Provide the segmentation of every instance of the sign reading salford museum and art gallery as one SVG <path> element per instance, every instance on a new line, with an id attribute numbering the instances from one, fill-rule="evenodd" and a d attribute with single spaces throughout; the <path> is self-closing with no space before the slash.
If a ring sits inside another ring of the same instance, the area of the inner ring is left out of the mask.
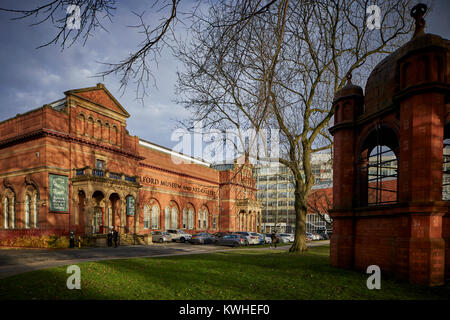
<path id="1" fill-rule="evenodd" d="M 69 192 L 68 185 L 68 177 L 59 175 L 49 174 L 49 193 L 50 211 L 55 212 L 69 212 L 69 203 L 68 196 Z"/>

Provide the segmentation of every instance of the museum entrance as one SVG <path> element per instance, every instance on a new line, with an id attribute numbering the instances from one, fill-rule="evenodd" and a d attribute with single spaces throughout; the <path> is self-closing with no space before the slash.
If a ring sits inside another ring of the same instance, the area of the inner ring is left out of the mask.
<path id="1" fill-rule="evenodd" d="M 110 206 L 108 209 L 108 218 L 109 226 L 119 231 L 120 231 L 121 222 L 120 205 L 120 196 L 116 193 L 112 193 L 109 198 L 110 202 Z"/>
<path id="2" fill-rule="evenodd" d="M 103 233 L 104 227 L 104 196 L 102 192 L 100 191 L 95 191 L 92 197 L 93 201 L 93 205 L 92 226 L 92 233 Z"/>
<path id="3" fill-rule="evenodd" d="M 94 207 L 93 222 L 93 233 L 103 233 L 104 225 L 104 212 L 103 208 L 99 207 Z"/>

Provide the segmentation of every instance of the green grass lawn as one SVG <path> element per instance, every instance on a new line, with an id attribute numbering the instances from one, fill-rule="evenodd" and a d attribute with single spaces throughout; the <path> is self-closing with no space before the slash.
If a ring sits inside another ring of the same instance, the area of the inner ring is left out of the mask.
<path id="1" fill-rule="evenodd" d="M 68 275 L 65 267 L 59 267 L 26 273 L 0 280 L 0 299 L 207 299 L 368 299 L 450 299 L 450 286 L 434 288 L 416 286 L 386 278 L 382 274 L 381 290 L 368 290 L 366 284 L 367 274 L 333 268 L 329 266 L 329 246 L 311 248 L 306 254 L 298 255 L 272 249 L 248 250 L 237 249 L 218 253 L 158 258 L 141 258 L 80 263 L 81 273 L 81 290 L 69 290 L 66 286 Z"/>

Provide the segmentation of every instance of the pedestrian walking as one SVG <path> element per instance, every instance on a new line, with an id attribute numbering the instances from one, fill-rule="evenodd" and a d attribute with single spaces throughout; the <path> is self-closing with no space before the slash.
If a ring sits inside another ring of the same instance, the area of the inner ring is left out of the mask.
<path id="1" fill-rule="evenodd" d="M 75 235 L 73 230 L 71 230 L 70 233 L 70 248 L 74 248 L 75 246 Z"/>
<path id="2" fill-rule="evenodd" d="M 113 233 L 114 247 L 116 248 L 118 247 L 119 235 L 117 230 L 113 229 Z"/>
<path id="3" fill-rule="evenodd" d="M 107 243 L 108 247 L 112 247 L 113 237 L 113 232 L 111 228 L 107 235 Z"/>
<path id="4" fill-rule="evenodd" d="M 272 235 L 271 236 L 272 244 L 276 249 L 277 245 L 277 238 L 276 231 L 273 231 Z"/>

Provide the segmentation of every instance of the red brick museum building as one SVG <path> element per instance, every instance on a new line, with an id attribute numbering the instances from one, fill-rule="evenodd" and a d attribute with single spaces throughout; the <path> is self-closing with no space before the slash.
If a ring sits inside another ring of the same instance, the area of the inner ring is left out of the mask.
<path id="1" fill-rule="evenodd" d="M 255 185 L 250 164 L 236 165 L 232 169 L 221 171 L 213 169 L 208 164 L 148 142 L 128 133 L 126 123 L 129 114 L 101 83 L 94 87 L 67 91 L 63 99 L 9 119 L 0 123 L 0 240 L 25 235 L 67 235 L 70 230 L 87 235 L 106 233 L 112 226 L 124 234 L 148 234 L 151 230 L 184 229 L 190 233 L 201 231 L 225 231 L 248 230 L 258 231 L 261 224 L 260 206 L 255 199 Z M 185 162 L 178 164 L 172 161 L 172 157 Z"/>

